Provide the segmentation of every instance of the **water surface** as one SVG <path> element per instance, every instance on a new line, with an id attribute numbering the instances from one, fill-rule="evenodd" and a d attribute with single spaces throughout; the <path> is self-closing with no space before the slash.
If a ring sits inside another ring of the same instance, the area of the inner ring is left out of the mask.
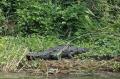
<path id="1" fill-rule="evenodd" d="M 68 75 L 55 76 L 51 76 L 47 77 L 48 76 L 33 75 L 26 73 L 2 73 L 1 71 L 0 75 L 0 79 L 120 79 L 120 73 L 116 73 L 106 72 L 92 73 L 72 73 Z"/>

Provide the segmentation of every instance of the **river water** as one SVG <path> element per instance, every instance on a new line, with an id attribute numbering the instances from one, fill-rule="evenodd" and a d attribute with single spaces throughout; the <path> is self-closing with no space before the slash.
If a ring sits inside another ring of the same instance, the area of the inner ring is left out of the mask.
<path id="1" fill-rule="evenodd" d="M 0 79 L 120 79 L 120 73 L 116 73 L 106 72 L 100 72 L 98 73 L 73 73 L 68 75 L 56 76 L 49 76 L 49 77 L 37 75 L 32 75 L 25 73 L 0 73 Z"/>

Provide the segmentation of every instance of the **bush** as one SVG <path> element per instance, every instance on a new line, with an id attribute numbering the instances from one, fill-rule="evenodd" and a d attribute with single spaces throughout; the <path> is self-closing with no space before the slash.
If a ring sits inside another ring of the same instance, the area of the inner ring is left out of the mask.
<path id="1" fill-rule="evenodd" d="M 85 6 L 83 3 L 79 4 L 74 4 L 67 7 L 63 9 L 62 6 L 56 4 L 50 3 L 48 3 L 34 2 L 31 1 L 27 3 L 27 6 L 23 7 L 19 7 L 17 10 L 18 20 L 17 24 L 18 28 L 18 31 L 26 35 L 35 33 L 33 34 L 46 35 L 51 35 L 62 36 L 67 37 L 79 34 L 86 32 L 90 31 L 92 29 L 97 28 L 94 26 L 96 26 L 94 22 L 93 22 L 94 20 L 90 17 L 93 16 L 92 12 L 86 7 Z M 22 5 L 26 4 L 24 3 L 20 5 Z"/>
<path id="2" fill-rule="evenodd" d="M 105 31 L 100 29 L 109 28 L 114 31 L 112 32 L 116 32 L 119 33 L 119 20 L 120 22 L 119 7 L 120 1 L 118 0 L 113 1 L 107 0 L 92 0 L 92 3 L 91 0 L 82 0 L 79 2 L 78 2 L 75 0 L 65 0 L 67 1 L 61 0 L 48 0 L 50 1 L 42 0 L 13 0 L 3 0 L 1 1 L 0 2 L 0 6 L 1 12 L 0 12 L 2 15 L 0 21 L 2 21 L 0 25 L 2 26 L 6 26 L 7 28 L 7 29 L 4 30 L 7 32 L 2 31 L 3 34 L 8 33 L 6 34 L 11 34 L 15 35 L 17 34 L 28 35 L 35 34 L 44 36 L 48 35 L 52 35 L 60 37 L 70 37 L 71 39 L 76 38 L 82 35 L 81 40 L 91 41 L 91 37 L 90 34 L 93 33 L 95 34 L 100 32 Z M 13 27 L 13 33 L 12 30 L 11 28 L 8 28 L 9 27 Z M 3 21 L 5 22 L 3 25 Z M 12 22 L 13 24 L 10 23 Z M 83 35 L 86 34 L 85 36 Z"/>
<path id="3" fill-rule="evenodd" d="M 5 18 L 1 9 L 0 10 L 0 36 L 2 34 L 4 30 L 2 24 L 3 26 L 3 24 L 5 20 Z"/>
<path id="4" fill-rule="evenodd" d="M 51 5 L 49 5 L 46 3 L 43 4 L 43 3 L 38 2 L 39 0 L 35 2 L 34 0 L 29 2 L 27 4 L 27 1 L 23 1 L 26 2 L 26 3 L 21 3 L 21 5 L 28 4 L 27 5 L 27 6 L 25 5 L 25 7 L 21 7 L 21 6 L 17 9 L 18 21 L 17 23 L 18 31 L 23 33 L 24 34 L 28 34 L 26 35 L 31 34 L 35 34 L 33 33 L 37 34 L 36 33 L 41 35 L 45 35 L 52 32 L 51 30 L 52 28 L 51 24 L 52 22 L 51 23 L 52 19 L 52 15 L 53 11 L 52 13 L 53 6 Z"/>
<path id="5" fill-rule="evenodd" d="M 71 6 L 70 6 L 63 10 L 58 11 L 55 17 L 54 18 L 53 22 L 54 26 L 54 28 L 59 35 L 60 33 L 63 37 L 64 34 L 64 37 L 74 36 L 78 34 L 79 36 L 80 34 L 85 33 L 86 33 L 92 29 L 96 28 L 95 27 L 94 22 L 92 21 L 93 19 L 89 16 L 92 16 L 93 15 L 91 11 L 87 8 L 81 4 L 75 4 Z M 77 33 L 81 33 L 79 34 Z"/>
<path id="6" fill-rule="evenodd" d="M 0 1 L 0 8 L 2 12 L 2 16 L 4 17 L 5 15 L 5 19 L 9 22 L 6 24 L 10 25 L 9 21 L 14 23 L 15 27 L 14 29 L 13 27 L 15 33 L 25 35 L 31 34 L 48 35 L 64 36 L 65 37 L 74 36 L 78 36 L 82 34 L 87 33 L 100 28 L 102 25 L 102 28 L 109 24 L 116 24 L 116 23 L 119 19 L 119 8 L 120 1 L 118 0 L 113 1 L 107 0 L 108 1 L 102 0 L 92 0 L 94 1 L 88 0 L 83 0 L 79 1 L 75 0 L 48 0 L 50 1 L 42 0 L 13 0 L 4 0 Z M 12 24 L 11 26 L 13 26 Z M 9 32 L 10 30 L 7 33 Z"/>

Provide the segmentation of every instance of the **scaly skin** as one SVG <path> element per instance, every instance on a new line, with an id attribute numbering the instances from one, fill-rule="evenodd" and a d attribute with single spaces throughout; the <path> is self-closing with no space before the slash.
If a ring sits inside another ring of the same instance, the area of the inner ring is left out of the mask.
<path id="1" fill-rule="evenodd" d="M 36 53 L 38 52 L 34 53 L 36 52 L 31 52 L 26 55 L 26 58 L 29 60 L 35 60 L 37 58 L 48 60 L 58 60 L 62 58 L 71 58 L 75 55 L 84 53 L 88 51 L 88 49 L 86 48 L 81 48 L 70 45 L 59 45 L 59 46 L 52 48 L 49 49 L 42 52 L 40 52 Z"/>

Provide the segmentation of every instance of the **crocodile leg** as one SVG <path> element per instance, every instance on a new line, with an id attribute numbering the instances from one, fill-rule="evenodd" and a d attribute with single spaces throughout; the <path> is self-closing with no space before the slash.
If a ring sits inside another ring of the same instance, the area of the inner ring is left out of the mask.
<path id="1" fill-rule="evenodd" d="M 68 57 L 69 59 L 73 58 L 73 57 L 72 53 L 74 52 L 69 52 Z"/>

